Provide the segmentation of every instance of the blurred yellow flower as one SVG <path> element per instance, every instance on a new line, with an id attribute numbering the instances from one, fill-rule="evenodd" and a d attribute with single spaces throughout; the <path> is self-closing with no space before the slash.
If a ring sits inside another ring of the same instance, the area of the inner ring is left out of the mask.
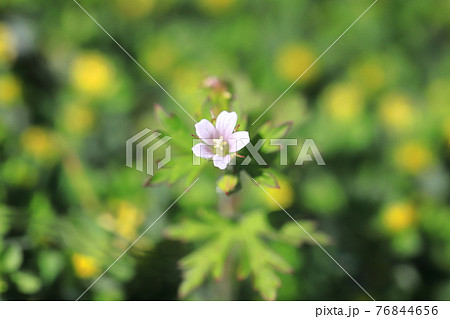
<path id="1" fill-rule="evenodd" d="M 143 212 L 138 208 L 129 202 L 125 201 L 121 201 L 118 205 L 117 215 L 116 220 L 116 231 L 123 237 L 129 240 L 134 240 L 136 236 L 138 227 L 141 225 L 144 219 Z"/>
<path id="2" fill-rule="evenodd" d="M 17 54 L 14 35 L 13 34 L 9 27 L 5 24 L 4 23 L 0 23 L 0 63 L 10 62 L 14 60 Z"/>
<path id="3" fill-rule="evenodd" d="M 116 0 L 116 4 L 119 11 L 122 15 L 128 18 L 133 19 L 137 19 L 141 18 L 145 16 L 152 11 L 155 6 L 156 0 Z"/>
<path id="4" fill-rule="evenodd" d="M 379 108 L 380 117 L 384 125 L 389 131 L 396 132 L 402 132 L 406 130 L 411 127 L 414 121 L 415 117 L 414 109 L 411 101 L 409 97 L 403 94 L 397 93 L 391 93 L 382 98 Z"/>
<path id="5" fill-rule="evenodd" d="M 58 149 L 56 141 L 54 136 L 49 132 L 43 128 L 39 127 L 30 127 L 22 133 L 21 139 L 21 143 L 24 150 L 31 155 L 40 160 L 51 160 L 55 158 L 58 153 Z"/>
<path id="6" fill-rule="evenodd" d="M 411 203 L 405 202 L 398 202 L 390 205 L 386 208 L 383 214 L 382 219 L 383 224 L 386 229 L 391 232 L 399 232 L 409 228 L 414 224 L 417 218 L 417 213 L 414 207 Z"/>
<path id="7" fill-rule="evenodd" d="M 0 77 L 0 106 L 9 105 L 15 102 L 19 99 L 22 90 L 21 85 L 18 79 L 12 75 L 8 74 Z"/>
<path id="8" fill-rule="evenodd" d="M 91 52 L 89 53 L 83 53 L 76 58 L 72 66 L 72 81 L 76 89 L 88 94 L 97 95 L 103 95 L 107 93 L 113 83 L 114 73 L 114 68 L 104 56 L 98 53 Z"/>
<path id="9" fill-rule="evenodd" d="M 74 253 L 72 256 L 72 261 L 75 272 L 78 277 L 83 278 L 88 278 L 93 276 L 99 273 L 99 269 L 97 261 L 92 257 L 85 255 Z"/>
<path id="10" fill-rule="evenodd" d="M 223 14 L 227 12 L 231 9 L 233 8 L 236 3 L 236 0 L 213 0 L 215 1 L 207 0 L 197 0 L 196 3 L 199 8 L 203 11 L 208 14 L 214 15 L 218 15 Z"/>
<path id="11" fill-rule="evenodd" d="M 94 114 L 90 108 L 84 105 L 76 103 L 70 103 L 64 108 L 63 112 L 63 116 L 62 118 L 65 129 L 69 132 L 74 133 L 83 133 L 91 129 L 94 123 L 95 118 Z"/>
<path id="12" fill-rule="evenodd" d="M 264 188 L 270 195 L 273 199 L 268 196 L 265 196 L 267 194 L 264 194 L 264 199 L 265 199 L 269 207 L 273 209 L 281 209 L 276 202 L 275 204 L 274 199 L 284 208 L 288 208 L 293 204 L 294 198 L 294 193 L 291 184 L 284 178 L 277 176 L 279 188 L 270 188 L 264 185 Z"/>
<path id="13" fill-rule="evenodd" d="M 275 67 L 277 72 L 281 78 L 289 82 L 293 82 L 309 68 L 316 58 L 316 57 L 313 53 L 308 47 L 297 44 L 290 44 L 281 48 L 277 55 L 275 62 Z M 301 81 L 308 81 L 312 79 L 316 74 L 316 65 L 310 69 L 302 76 Z"/>
<path id="14" fill-rule="evenodd" d="M 364 100 L 360 88 L 354 84 L 350 83 L 339 83 L 341 84 L 336 84 L 327 89 L 324 99 L 325 109 L 327 113 L 334 119 L 340 122 L 348 122 L 357 119 L 361 114 L 364 108 Z"/>
<path id="15" fill-rule="evenodd" d="M 394 159 L 397 165 L 402 169 L 410 173 L 419 173 L 430 165 L 433 157 L 431 152 L 426 145 L 418 141 L 409 141 L 400 146 L 395 150 Z"/>

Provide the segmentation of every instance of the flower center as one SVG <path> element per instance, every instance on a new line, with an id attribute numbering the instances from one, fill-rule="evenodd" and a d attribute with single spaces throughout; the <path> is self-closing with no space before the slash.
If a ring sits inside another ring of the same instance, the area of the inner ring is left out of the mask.
<path id="1" fill-rule="evenodd" d="M 214 146 L 213 144 L 214 150 L 217 155 L 224 156 L 228 153 L 229 149 L 229 146 L 222 136 L 221 137 L 214 139 L 213 140 Z"/>

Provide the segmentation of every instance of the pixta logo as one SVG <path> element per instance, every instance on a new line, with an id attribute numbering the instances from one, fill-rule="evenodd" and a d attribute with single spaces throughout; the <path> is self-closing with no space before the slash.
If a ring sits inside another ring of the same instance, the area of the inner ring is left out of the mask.
<path id="1" fill-rule="evenodd" d="M 149 175 L 153 175 L 154 171 L 153 167 L 154 159 L 154 152 L 161 147 L 171 139 L 168 135 L 161 138 L 159 138 L 162 134 L 158 132 L 154 132 L 150 134 L 151 130 L 147 128 L 144 129 L 126 141 L 126 166 L 131 168 L 135 165 L 136 170 L 144 172 L 144 158 L 146 154 L 146 173 Z M 157 169 L 161 169 L 165 165 L 171 160 L 171 148 L 168 144 L 165 149 L 165 157 L 157 163 Z M 157 139 L 157 141 L 151 145 L 150 144 Z M 133 153 L 135 153 L 135 158 L 133 157 Z"/>

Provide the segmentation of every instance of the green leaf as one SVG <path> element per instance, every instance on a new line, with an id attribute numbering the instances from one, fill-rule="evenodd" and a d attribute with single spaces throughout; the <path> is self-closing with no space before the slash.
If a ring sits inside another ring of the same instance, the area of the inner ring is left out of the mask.
<path id="1" fill-rule="evenodd" d="M 145 187 L 149 186 L 153 186 L 165 183 L 168 183 L 171 177 L 171 172 L 169 168 L 163 168 L 153 173 L 155 174 L 149 177 L 148 177 L 144 184 Z"/>
<path id="2" fill-rule="evenodd" d="M 260 292 L 264 299 L 269 300 L 275 300 L 277 291 L 280 286 L 281 282 L 280 278 L 276 274 L 271 268 L 267 267 L 259 267 L 253 271 L 254 277 L 254 288 Z"/>
<path id="3" fill-rule="evenodd" d="M 259 132 L 260 134 L 263 138 L 272 139 L 277 139 L 285 137 L 292 127 L 293 122 L 286 122 L 282 124 L 277 126 L 272 126 L 271 122 L 266 122 L 259 128 Z"/>
<path id="4" fill-rule="evenodd" d="M 59 252 L 55 251 L 44 251 L 39 254 L 38 261 L 40 276 L 44 281 L 45 283 L 49 283 L 53 282 L 55 278 L 59 275 L 64 266 L 64 262 L 63 258 Z"/>
<path id="5" fill-rule="evenodd" d="M 0 206 L 0 235 L 2 235 L 9 231 L 11 220 L 11 213 L 7 207 L 5 206 Z"/>
<path id="6" fill-rule="evenodd" d="M 48 199 L 44 194 L 39 193 L 35 193 L 32 200 L 30 204 L 30 208 L 31 216 L 30 216 L 28 232 L 34 244 L 38 244 L 40 242 L 45 242 L 54 236 L 56 231 L 54 225 L 56 221 L 56 216 L 51 204 Z"/>
<path id="7" fill-rule="evenodd" d="M 289 222 L 284 224 L 279 233 L 279 239 L 282 241 L 295 246 L 299 246 L 305 243 L 315 243 L 306 233 L 303 229 L 293 222 Z M 330 241 L 327 235 L 323 233 L 316 230 L 316 224 L 311 221 L 302 221 L 298 223 L 318 242 L 323 245 L 327 245 Z"/>
<path id="8" fill-rule="evenodd" d="M 251 274 L 253 280 L 253 284 L 256 290 L 259 291 L 263 298 L 269 300 L 274 300 L 276 297 L 276 292 L 280 285 L 280 280 L 276 271 L 287 273 L 292 271 L 292 267 L 280 256 L 268 246 L 264 242 L 261 237 L 263 235 L 271 237 L 275 236 L 276 232 L 272 228 L 268 222 L 266 214 L 258 212 L 252 212 L 246 216 L 240 225 L 240 238 L 241 242 L 240 249 L 245 251 L 239 254 L 247 260 L 241 260 L 238 268 L 240 272 L 238 275 L 241 278 L 247 274 Z"/>
<path id="9" fill-rule="evenodd" d="M 258 163 L 257 161 L 247 148 L 244 148 L 238 152 L 244 157 L 240 158 L 236 158 L 236 170 L 239 171 L 243 170 L 247 172 L 250 176 L 254 178 L 261 175 L 265 169 L 269 168 L 271 163 L 273 163 L 278 156 L 276 152 L 270 153 L 259 152 L 259 154 L 265 163 Z M 251 141 L 254 145 L 258 145 L 260 139 L 261 141 L 261 136 L 257 134 L 258 135 L 252 136 Z M 250 157 L 250 162 L 244 166 L 243 163 L 247 157 Z M 262 146 L 268 144 L 268 141 L 263 142 Z"/>
<path id="10" fill-rule="evenodd" d="M 180 263 L 183 270 L 183 277 L 184 279 L 179 289 L 179 293 L 181 297 L 184 297 L 196 288 L 201 285 L 209 273 L 214 279 L 219 279 L 223 274 L 225 263 L 233 242 L 233 231 L 229 228 L 225 228 L 216 238 L 182 259 Z"/>
<path id="11" fill-rule="evenodd" d="M 33 274 L 32 273 L 24 272 L 15 272 L 11 277 L 12 279 L 15 283 L 19 291 L 25 294 L 33 294 L 37 292 L 41 287 L 41 282 L 39 278 Z"/>
<path id="12" fill-rule="evenodd" d="M 263 171 L 262 169 L 262 174 L 256 177 L 255 178 L 258 184 L 271 188 L 280 188 L 278 181 L 276 177 L 271 171 L 270 169 L 264 169 Z"/>
<path id="13" fill-rule="evenodd" d="M 274 152 L 279 150 L 279 145 L 270 145 L 269 141 L 272 139 L 280 139 L 285 137 L 292 127 L 293 122 L 287 122 L 282 124 L 278 126 L 272 126 L 270 122 L 265 122 L 259 129 L 259 134 L 262 138 L 267 140 L 261 148 L 262 151 L 267 153 Z"/>
<path id="14" fill-rule="evenodd" d="M 8 283 L 0 278 L 0 294 L 6 292 L 8 289 Z"/>
<path id="15" fill-rule="evenodd" d="M 269 300 L 274 300 L 276 297 L 276 292 L 280 285 L 280 280 L 276 272 L 276 270 L 283 272 L 292 272 L 292 268 L 287 262 L 271 249 L 263 243 L 261 239 L 257 237 L 255 233 L 248 233 L 243 228 L 241 234 L 243 241 L 241 249 L 245 250 L 245 253 L 240 255 L 247 256 L 247 260 L 244 260 L 241 264 L 241 269 L 245 269 L 242 265 L 248 264 L 253 281 L 254 288 L 259 291 L 263 298 Z M 243 275 L 241 272 L 239 275 Z"/>
<path id="16" fill-rule="evenodd" d="M 238 254 L 239 259 L 238 257 L 237 269 L 236 271 L 238 280 L 242 280 L 246 279 L 250 275 L 251 271 L 250 263 L 248 253 L 246 249 L 239 249 Z"/>
<path id="17" fill-rule="evenodd" d="M 192 220 L 186 220 L 178 224 L 170 227 L 166 230 L 166 235 L 171 238 L 189 242 L 197 241 L 201 240 L 206 239 L 214 235 L 216 231 L 216 227 L 208 227 L 208 225 L 198 221 Z"/>
<path id="18" fill-rule="evenodd" d="M 206 160 L 202 160 L 200 165 L 196 166 L 192 166 L 191 169 L 186 176 L 186 180 L 185 183 L 186 187 L 190 186 L 194 181 L 206 167 L 207 162 Z"/>
<path id="19" fill-rule="evenodd" d="M 162 130 L 156 130 L 161 134 L 161 138 L 167 136 L 173 138 L 169 141 L 174 145 L 177 146 L 180 151 L 184 154 L 192 154 L 191 149 L 193 145 L 192 134 L 194 130 L 194 125 L 188 127 L 174 114 L 166 112 L 164 108 L 157 104 L 155 106 L 155 113 L 160 123 L 162 124 L 163 128 Z"/>
<path id="20" fill-rule="evenodd" d="M 165 233 L 169 238 L 189 242 L 196 242 L 204 240 L 218 234 L 222 228 L 229 228 L 232 224 L 226 219 L 225 219 L 215 211 L 205 210 L 200 210 L 197 214 L 198 219 L 186 219 L 177 224 L 171 225 L 166 229 Z"/>
<path id="21" fill-rule="evenodd" d="M 292 267 L 279 255 L 264 242 L 263 237 L 276 237 L 276 233 L 268 222 L 266 214 L 258 211 L 248 213 L 238 223 L 234 223 L 214 212 L 203 210 L 198 220 L 186 220 L 176 225 L 170 226 L 166 234 L 171 238 L 191 242 L 206 242 L 180 261 L 184 279 L 179 291 L 180 296 L 184 297 L 200 285 L 209 277 L 216 279 L 222 277 L 227 258 L 234 246 L 237 250 L 237 277 L 241 280 L 251 275 L 255 287 L 265 299 L 275 299 L 280 283 L 277 272 L 287 273 L 292 271 Z"/>
<path id="22" fill-rule="evenodd" d="M 155 171 L 153 176 L 149 177 L 143 186 L 149 186 L 161 184 L 165 184 L 172 185 L 182 179 L 186 178 L 186 184 L 189 186 L 205 167 L 202 163 L 199 165 L 192 165 L 192 155 L 191 154 L 185 155 L 174 156 L 169 163 L 162 168 Z"/>
<path id="23" fill-rule="evenodd" d="M 124 260 L 120 263 L 119 263 L 109 270 L 111 277 L 112 277 L 119 281 L 125 282 L 130 280 L 135 274 L 135 260 L 133 259 L 126 259 L 128 260 Z"/>
<path id="24" fill-rule="evenodd" d="M 157 104 L 154 105 L 155 113 L 158 119 L 165 129 L 169 132 L 174 132 L 181 128 L 183 125 L 179 118 L 174 115 L 175 114 L 170 114 L 167 112 L 165 110 L 161 105 Z"/>
<path id="25" fill-rule="evenodd" d="M 2 271 L 7 272 L 13 272 L 20 268 L 21 265 L 23 260 L 23 255 L 22 250 L 20 245 L 16 244 L 13 244 L 7 248 L 3 255 L 2 262 Z"/>

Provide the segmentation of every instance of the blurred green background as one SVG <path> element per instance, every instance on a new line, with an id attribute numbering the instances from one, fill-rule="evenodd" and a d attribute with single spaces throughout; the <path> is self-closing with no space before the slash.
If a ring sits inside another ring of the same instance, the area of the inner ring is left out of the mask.
<path id="1" fill-rule="evenodd" d="M 298 221 L 309 219 L 328 238 L 326 248 L 375 299 L 450 300 L 450 40 L 450 2 L 443 0 L 381 0 L 276 104 L 260 121 L 270 120 L 276 124 L 294 121 L 288 138 L 313 138 L 327 164 L 279 167 L 280 189 L 268 190 Z M 159 103 L 195 130 L 191 119 L 72 1 L 1 0 L 0 9 L 0 300 L 74 300 L 187 188 L 185 184 L 143 188 L 144 174 L 125 166 L 125 140 L 144 128 L 159 128 L 152 105 Z M 216 75 L 229 81 L 235 90 L 235 107 L 254 121 L 373 1 L 299 0 L 258 1 L 246 0 L 80 0 L 80 4 L 193 115 L 207 97 L 200 87 L 206 76 Z M 252 278 L 239 281 L 232 275 L 219 280 L 206 279 L 192 294 L 178 294 L 182 278 L 179 261 L 197 248 L 194 244 L 177 240 L 167 232 L 168 226 L 195 215 L 202 207 L 217 212 L 224 197 L 214 190 L 219 171 L 209 166 L 195 186 L 83 297 L 89 300 L 195 300 L 226 299 L 261 300 L 265 289 L 253 289 Z M 268 246 L 291 265 L 291 271 L 277 274 L 277 300 L 367 300 L 367 296 L 316 245 L 300 246 L 268 242 Z M 245 216 L 256 210 L 263 212 L 276 233 L 290 219 L 248 178 L 233 199 L 241 202 L 238 214 Z M 290 160 L 294 162 L 299 150 L 291 147 Z"/>

